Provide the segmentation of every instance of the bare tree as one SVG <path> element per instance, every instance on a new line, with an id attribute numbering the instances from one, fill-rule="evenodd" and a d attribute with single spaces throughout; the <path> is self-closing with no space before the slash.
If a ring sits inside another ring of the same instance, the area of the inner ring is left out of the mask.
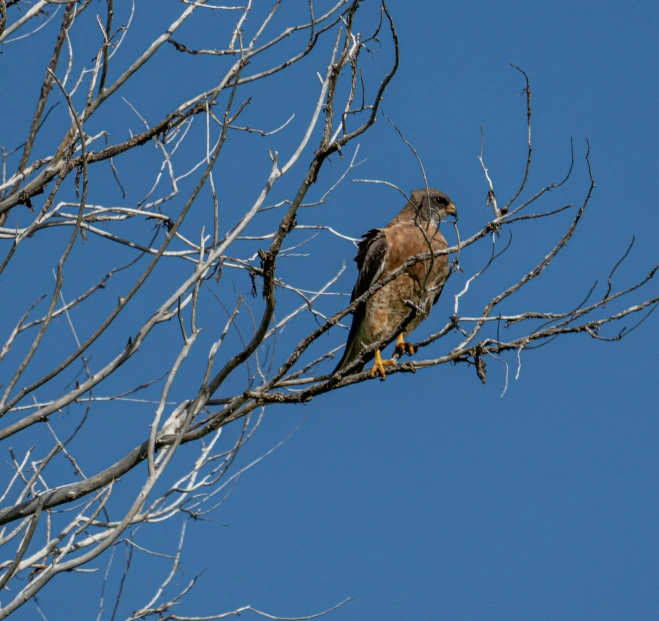
<path id="1" fill-rule="evenodd" d="M 11 61 L 11 44 L 55 35 L 54 50 L 45 62 L 43 81 L 21 145 L 3 145 L 0 197 L 1 274 L 14 279 L 25 273 L 25 307 L 3 308 L 0 407 L 0 439 L 14 438 L 21 450 L 9 449 L 1 501 L 0 618 L 5 618 L 35 596 L 54 578 L 65 580 L 105 553 L 109 566 L 119 543 L 132 554 L 155 554 L 138 543 L 137 531 L 150 524 L 180 518 L 181 533 L 162 584 L 128 618 L 137 619 L 156 614 L 182 620 L 173 610 L 194 585 L 194 579 L 179 593 L 170 584 L 179 564 L 188 520 L 214 511 L 237 475 L 231 469 L 239 449 L 255 434 L 267 405 L 308 402 L 315 396 L 371 379 L 370 372 L 352 373 L 350 366 L 330 376 L 318 371 L 343 345 L 329 349 L 319 338 L 412 263 L 434 260 L 430 253 L 416 256 L 344 309 L 331 313 L 341 269 L 309 290 L 298 283 L 308 258 L 296 250 L 320 234 L 357 241 L 324 224 L 298 225 L 301 208 L 329 203 L 333 191 L 357 167 L 357 138 L 374 125 L 384 93 L 398 68 L 399 50 L 394 20 L 385 3 L 366 9 L 356 0 L 340 0 L 321 11 L 310 1 L 303 16 L 285 13 L 278 0 L 262 15 L 253 5 L 221 6 L 202 0 L 171 3 L 181 12 L 133 56 L 126 48 L 146 40 L 133 25 L 138 8 L 106 2 L 103 17 L 89 0 L 0 0 L 0 41 Z M 579 301 L 560 300 L 552 310 L 499 310 L 545 270 L 573 236 L 595 187 L 590 167 L 585 192 L 576 203 L 530 214 L 533 204 L 567 180 L 549 184 L 523 199 L 532 162 L 530 84 L 523 73 L 527 100 L 528 156 L 520 187 L 505 204 L 500 204 L 482 152 L 479 157 L 488 186 L 489 223 L 449 248 L 453 273 L 464 284 L 451 300 L 452 313 L 443 328 L 415 345 L 429 356 L 390 367 L 390 373 L 414 372 L 450 362 L 470 364 L 484 383 L 488 357 L 519 370 L 523 352 L 566 334 L 581 333 L 599 340 L 620 340 L 656 308 L 659 298 L 638 293 L 655 276 L 657 265 L 631 286 L 617 290 L 613 278 L 627 251 L 611 268 L 603 292 L 594 287 Z M 570 211 L 573 219 L 540 262 L 529 266 L 473 316 L 460 315 L 472 286 L 508 247 L 507 231 Z M 150 418 L 136 417 L 123 430 L 133 449 L 112 453 L 112 465 L 99 468 L 85 448 L 90 420 L 104 407 L 117 416 L 140 407 Z M 194 91 L 170 88 L 141 102 L 122 98 L 130 83 L 155 84 L 180 62 L 183 68 L 207 63 Z M 293 114 L 268 128 L 280 78 L 297 70 L 299 92 L 283 91 L 292 111 L 303 108 L 303 124 Z M 249 186 L 239 203 L 227 200 L 220 189 L 246 168 L 231 162 L 249 152 Z M 215 20 L 218 32 L 212 48 L 197 48 L 184 28 L 197 20 Z M 491 256 L 479 272 L 462 274 L 459 257 L 481 244 L 491 244 Z M 378 52 L 388 54 L 388 68 L 380 75 L 363 67 L 364 59 Z M 122 587 L 101 597 L 99 617 L 111 608 L 113 619 L 122 596 Z M 318 175 L 332 154 L 346 163 L 333 179 Z M 293 149 L 281 155 L 277 142 L 283 134 L 298 136 Z M 298 343 L 288 348 L 277 342 L 284 329 L 293 330 Z M 250 606 L 204 618 L 219 618 L 249 611 L 274 619 Z M 410 306 L 410 316 L 376 348 L 394 339 L 419 309 Z M 165 376 L 154 374 L 153 358 L 167 359 Z M 233 288 L 236 280 L 259 296 L 249 299 Z M 194 445 L 194 457 L 176 455 L 183 444 Z M 223 430 L 235 420 L 235 437 L 226 440 Z M 616 328 L 622 318 L 636 318 L 632 327 Z M 257 127 L 244 120 L 250 114 L 265 123 Z M 308 196 L 312 188 L 322 188 L 312 201 Z M 267 152 L 268 169 L 258 163 Z M 54 279 L 46 296 L 38 293 Z"/>

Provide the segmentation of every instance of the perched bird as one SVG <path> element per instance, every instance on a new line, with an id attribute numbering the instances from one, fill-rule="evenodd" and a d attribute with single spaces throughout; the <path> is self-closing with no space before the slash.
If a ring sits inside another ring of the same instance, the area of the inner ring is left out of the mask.
<path id="1" fill-rule="evenodd" d="M 366 347 L 391 336 L 394 330 L 411 312 L 415 313 L 397 339 L 394 351 L 398 355 L 415 353 L 413 346 L 405 341 L 405 335 L 409 335 L 425 318 L 438 299 L 448 275 L 448 255 L 441 255 L 411 265 L 354 310 L 352 324 L 344 354 L 334 371 L 335 372 L 357 359 Z M 371 287 L 415 255 L 448 249 L 448 244 L 438 229 L 441 219 L 448 215 L 457 216 L 457 211 L 451 199 L 445 193 L 433 188 L 413 190 L 408 203 L 384 228 L 368 230 L 359 244 L 356 259 L 359 274 L 350 301 L 357 299 Z M 379 375 L 382 380 L 386 378 L 385 365 L 394 364 L 395 360 L 383 360 L 379 348 L 366 356 L 352 371 L 360 372 L 367 361 L 376 358 L 370 376 Z"/>

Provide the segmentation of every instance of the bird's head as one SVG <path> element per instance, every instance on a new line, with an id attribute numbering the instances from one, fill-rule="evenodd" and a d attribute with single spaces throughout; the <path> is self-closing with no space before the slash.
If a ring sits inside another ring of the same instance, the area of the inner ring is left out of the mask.
<path id="1" fill-rule="evenodd" d="M 419 218 L 425 221 L 429 222 L 433 221 L 438 225 L 440 221 L 448 215 L 454 216 L 457 221 L 457 210 L 452 200 L 446 194 L 439 190 L 432 188 L 423 188 L 412 191 L 410 202 L 415 208 Z"/>

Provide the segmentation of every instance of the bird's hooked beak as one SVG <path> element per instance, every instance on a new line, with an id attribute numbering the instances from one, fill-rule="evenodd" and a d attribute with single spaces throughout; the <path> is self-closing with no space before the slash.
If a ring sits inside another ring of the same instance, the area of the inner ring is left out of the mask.
<path id="1" fill-rule="evenodd" d="M 445 209 L 446 213 L 454 217 L 457 222 L 458 219 L 458 214 L 457 209 L 452 201 Z"/>

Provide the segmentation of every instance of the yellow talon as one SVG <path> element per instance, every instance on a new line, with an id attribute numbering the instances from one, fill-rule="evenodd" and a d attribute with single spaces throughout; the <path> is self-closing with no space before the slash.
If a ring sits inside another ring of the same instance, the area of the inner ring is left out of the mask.
<path id="1" fill-rule="evenodd" d="M 386 378 L 385 366 L 388 365 L 398 364 L 396 359 L 385 360 L 382 358 L 380 350 L 376 350 L 375 355 L 375 361 L 370 373 L 372 378 L 379 376 L 383 382 Z M 406 354 L 411 356 L 417 351 L 412 344 L 405 342 L 402 332 L 397 338 L 393 355 L 399 357 Z M 412 371 L 416 372 L 413 366 Z"/>
<path id="2" fill-rule="evenodd" d="M 405 342 L 403 332 L 397 338 L 394 351 L 394 355 L 401 356 L 405 355 L 412 356 L 416 351 L 413 345 L 410 343 Z"/>
<path id="3" fill-rule="evenodd" d="M 375 360 L 374 365 L 370 373 L 373 378 L 379 375 L 381 380 L 384 381 L 386 377 L 384 366 L 393 364 L 397 363 L 393 360 L 383 360 L 381 356 L 380 350 L 376 350 L 375 355 Z"/>

